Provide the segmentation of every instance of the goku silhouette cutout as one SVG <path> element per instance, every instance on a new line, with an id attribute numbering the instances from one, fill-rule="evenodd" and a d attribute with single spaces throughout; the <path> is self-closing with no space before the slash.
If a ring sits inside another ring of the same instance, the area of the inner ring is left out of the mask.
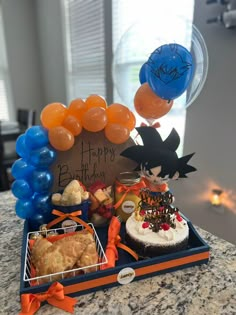
<path id="1" fill-rule="evenodd" d="M 136 129 L 141 137 L 144 145 L 135 145 L 124 150 L 120 155 L 139 163 L 135 171 L 139 171 L 150 191 L 155 192 L 165 192 L 169 190 L 167 183 L 170 179 L 186 178 L 188 173 L 196 171 L 196 168 L 187 164 L 194 154 L 194 153 L 178 158 L 176 151 L 180 142 L 180 138 L 176 130 L 174 128 L 164 142 L 156 129 L 152 127 L 144 127 L 137 127 Z"/>

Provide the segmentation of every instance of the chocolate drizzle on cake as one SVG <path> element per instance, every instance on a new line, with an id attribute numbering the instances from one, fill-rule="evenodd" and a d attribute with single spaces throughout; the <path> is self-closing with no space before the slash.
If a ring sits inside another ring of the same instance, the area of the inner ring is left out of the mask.
<path id="1" fill-rule="evenodd" d="M 144 188 L 140 194 L 141 200 L 137 209 L 136 217 L 138 217 L 144 222 L 142 226 L 144 229 L 149 228 L 154 232 L 158 232 L 161 230 L 167 231 L 170 227 L 175 229 L 176 227 L 175 219 L 182 222 L 182 218 L 179 213 L 179 209 L 170 204 L 173 202 L 173 196 L 170 191 L 163 193 L 152 193 L 149 189 Z"/>

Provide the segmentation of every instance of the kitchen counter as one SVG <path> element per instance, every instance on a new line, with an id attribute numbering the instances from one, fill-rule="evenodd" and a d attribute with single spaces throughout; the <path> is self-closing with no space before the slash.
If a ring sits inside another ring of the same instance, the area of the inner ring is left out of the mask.
<path id="1" fill-rule="evenodd" d="M 233 245 L 197 227 L 198 232 L 202 237 L 211 247 L 211 255 L 209 263 L 205 265 L 196 266 L 130 283 L 129 284 L 77 297 L 78 301 L 76 305 L 74 314 L 99 315 L 115 314 L 119 315 L 140 314 L 159 314 L 171 315 L 182 314 L 206 315 L 216 314 L 227 315 L 236 314 L 236 247 Z M 20 307 L 19 287 L 20 283 L 20 266 L 21 246 L 23 231 L 23 221 L 16 216 L 14 211 L 15 199 L 10 192 L 0 193 L 0 211 L 1 215 L 0 228 L 2 235 L 0 242 L 0 256 L 1 260 L 0 275 L 0 314 L 5 315 L 14 315 L 19 313 Z M 37 315 L 59 315 L 70 314 L 45 303 L 38 311 Z"/>

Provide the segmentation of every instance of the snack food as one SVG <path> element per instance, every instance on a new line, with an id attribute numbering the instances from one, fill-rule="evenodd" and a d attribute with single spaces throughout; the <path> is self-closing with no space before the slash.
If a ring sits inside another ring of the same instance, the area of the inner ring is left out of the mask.
<path id="1" fill-rule="evenodd" d="M 51 245 L 52 247 L 52 243 L 50 242 L 45 238 L 41 238 L 36 240 L 33 246 L 31 254 L 31 260 L 35 267 L 37 267 L 37 265 L 40 260 L 40 259 L 42 256 Z"/>
<path id="2" fill-rule="evenodd" d="M 77 180 L 73 180 L 63 189 L 65 190 L 61 193 L 56 193 L 52 194 L 52 202 L 54 205 L 65 206 L 69 206 L 78 205 L 85 200 L 89 199 L 89 192 L 85 190 L 85 187 Z"/>
<path id="3" fill-rule="evenodd" d="M 96 226 L 101 226 L 105 224 L 111 219 L 113 210 L 113 203 L 112 188 L 111 186 L 107 186 L 102 182 L 98 180 L 98 181 L 94 182 L 89 188 L 91 205 L 90 206 L 89 217 L 91 222 Z"/>
<path id="4" fill-rule="evenodd" d="M 36 277 L 41 277 L 39 280 L 39 283 L 44 283 L 52 280 L 55 281 L 61 279 L 61 272 L 83 267 L 94 265 L 98 262 L 98 255 L 96 249 L 96 245 L 93 237 L 91 233 L 86 230 L 82 230 L 72 235 L 67 236 L 58 240 L 53 243 L 49 242 L 47 239 L 37 240 L 34 245 L 32 249 L 32 262 L 36 269 Z M 95 268 L 85 268 L 83 272 L 90 272 L 95 271 Z M 47 275 L 53 275 L 50 277 L 42 277 Z M 69 276 L 72 274 L 65 274 L 65 276 Z"/>

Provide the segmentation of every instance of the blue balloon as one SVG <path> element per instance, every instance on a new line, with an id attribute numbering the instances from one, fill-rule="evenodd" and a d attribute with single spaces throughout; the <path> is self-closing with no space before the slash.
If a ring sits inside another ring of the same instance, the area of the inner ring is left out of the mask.
<path id="1" fill-rule="evenodd" d="M 29 156 L 29 152 L 30 152 L 28 147 L 26 146 L 25 141 L 25 134 L 20 135 L 17 139 L 16 144 L 16 151 L 18 155 L 26 160 L 27 160 Z"/>
<path id="2" fill-rule="evenodd" d="M 24 179 L 18 179 L 14 181 L 11 187 L 12 192 L 14 195 L 16 197 L 20 199 L 26 199 L 30 198 L 33 194 L 33 192 L 28 182 Z"/>
<path id="3" fill-rule="evenodd" d="M 26 131 L 25 136 L 25 140 L 26 146 L 30 148 L 31 149 L 35 149 L 40 148 L 49 144 L 48 133 L 47 129 L 41 126 L 33 126 Z"/>
<path id="4" fill-rule="evenodd" d="M 148 66 L 147 62 L 146 64 L 145 62 L 140 69 L 139 76 L 139 80 L 141 84 L 142 84 L 147 82 L 146 75 L 146 70 Z"/>
<path id="5" fill-rule="evenodd" d="M 56 157 L 56 151 L 49 146 L 43 146 L 43 147 L 33 150 L 32 150 L 29 158 L 29 162 L 33 165 L 39 168 L 47 168 L 55 161 Z"/>
<path id="6" fill-rule="evenodd" d="M 54 219 L 54 217 L 51 213 L 49 214 L 44 214 L 36 213 L 28 220 L 30 229 L 32 231 L 39 231 L 40 227 L 42 224 L 46 224 L 50 222 Z"/>
<path id="7" fill-rule="evenodd" d="M 29 221 L 29 226 L 31 231 L 39 231 L 40 229 L 40 225 L 45 224 L 51 221 L 45 221 L 45 219 L 43 215 L 38 213 L 34 213 L 36 214 L 33 214 L 31 218 L 29 218 L 28 223 Z"/>
<path id="8" fill-rule="evenodd" d="M 53 176 L 51 172 L 44 170 L 36 170 L 32 173 L 31 184 L 31 185 L 34 191 L 40 193 L 44 193 L 49 192 L 52 186 L 53 182 Z"/>
<path id="9" fill-rule="evenodd" d="M 40 194 L 36 193 L 33 198 L 33 203 L 35 210 L 36 208 L 37 213 L 42 214 L 46 214 L 51 213 L 52 210 L 51 195 L 46 193 L 47 194 Z"/>
<path id="10" fill-rule="evenodd" d="M 167 100 L 171 100 L 176 98 L 180 96 L 188 87 L 193 77 L 194 72 L 194 68 L 193 59 L 191 53 L 184 47 L 178 44 L 167 44 L 160 47 L 153 52 L 149 58 L 147 64 L 146 71 L 146 75 L 147 81 L 152 90 L 160 97 Z"/>
<path id="11" fill-rule="evenodd" d="M 21 218 L 22 219 L 28 219 L 32 217 L 35 213 L 35 211 L 31 200 L 18 199 L 16 202 L 16 204 L 15 208 L 17 216 Z"/>
<path id="12" fill-rule="evenodd" d="M 35 169 L 32 165 L 28 164 L 24 159 L 19 159 L 15 161 L 12 166 L 11 171 L 12 176 L 16 179 L 27 179 L 31 177 L 33 172 Z"/>

